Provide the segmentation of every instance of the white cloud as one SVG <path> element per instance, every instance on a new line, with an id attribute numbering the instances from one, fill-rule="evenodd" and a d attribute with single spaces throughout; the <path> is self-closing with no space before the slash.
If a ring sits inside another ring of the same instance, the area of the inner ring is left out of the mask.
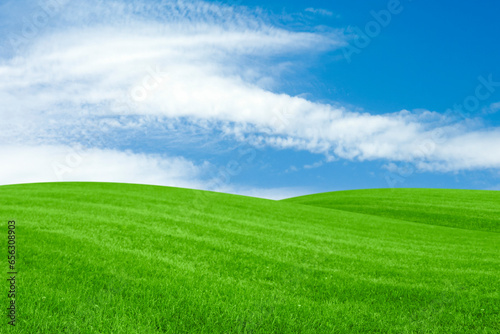
<path id="1" fill-rule="evenodd" d="M 318 161 L 314 163 L 309 165 L 304 165 L 304 169 L 312 169 L 320 167 L 324 164 L 324 161 Z"/>
<path id="2" fill-rule="evenodd" d="M 317 14 L 325 16 L 332 16 L 333 14 L 332 12 L 325 9 L 317 8 L 313 8 L 309 7 L 311 8 L 306 8 L 305 11 L 308 12 L 315 14 Z"/>
<path id="3" fill-rule="evenodd" d="M 15 146 L 6 147 L 0 146 L 0 156 L 7 162 L 2 164 L 0 176 L 0 185 L 45 182 L 109 182 L 132 183 L 199 189 L 277 200 L 311 193 L 308 189 L 291 187 L 273 188 L 246 187 L 223 181 L 214 182 L 206 177 L 211 166 L 207 162 L 197 165 L 183 157 L 163 157 L 156 155 L 140 154 L 115 150 L 64 146 Z"/>
<path id="4" fill-rule="evenodd" d="M 486 114 L 493 114 L 498 112 L 499 110 L 500 112 L 500 102 L 496 102 L 491 104 L 487 107 L 483 109 L 483 113 Z"/>
<path id="5" fill-rule="evenodd" d="M 497 153 L 500 146 L 500 129 L 489 130 L 470 132 L 451 138 L 447 141 L 439 145 L 429 142 L 427 159 L 417 163 L 417 167 L 422 170 L 431 171 L 439 171 L 446 172 L 458 170 L 465 170 L 484 169 L 488 168 L 495 169 L 500 169 L 500 154 Z"/>
<path id="6" fill-rule="evenodd" d="M 204 169 L 208 168 L 206 164 L 199 166 L 183 158 L 175 157 L 165 157 L 112 150 L 91 148 L 87 149 L 65 146 L 16 146 L 0 146 L 0 155 L 6 163 L 2 164 L 0 176 L 0 184 L 10 184 L 40 182 L 78 181 L 135 183 L 193 188 L 203 188 L 204 184 L 202 180 Z"/>
<path id="7" fill-rule="evenodd" d="M 198 2 L 190 3 L 181 1 L 165 2 L 161 5 L 137 1 L 129 3 L 93 1 L 67 4 L 60 18 L 27 45 L 25 52 L 14 58 L 0 60 L 0 115 L 4 131 L 0 136 L 3 146 L 18 144 L 21 137 L 40 147 L 50 159 L 37 161 L 41 169 L 51 168 L 46 165 L 60 151 L 43 145 L 62 145 L 69 133 L 88 125 L 80 120 L 91 120 L 98 116 L 143 117 L 142 125 L 148 126 L 149 116 L 184 118 L 193 122 L 200 122 L 255 145 L 267 145 L 282 149 L 299 149 L 324 154 L 328 160 L 339 158 L 364 161 L 378 159 L 414 162 L 419 169 L 445 171 L 488 168 L 500 168 L 500 157 L 496 149 L 500 146 L 499 130 L 466 129 L 464 125 L 450 127 L 438 113 L 401 111 L 397 113 L 378 115 L 350 111 L 347 107 L 312 102 L 304 98 L 274 93 L 273 88 L 279 84 L 279 73 L 269 70 L 284 65 L 270 60 L 271 56 L 327 51 L 343 45 L 343 39 L 337 35 L 295 32 L 277 28 L 267 20 L 245 9 Z M 177 174 L 167 166 L 186 167 L 190 162 L 169 160 L 167 164 L 152 157 L 109 151 L 109 156 L 122 163 L 108 165 L 103 152 L 96 149 L 89 152 L 88 166 L 77 174 L 76 178 L 97 180 L 91 175 L 102 175 L 99 179 L 106 179 L 162 183 L 175 182 L 187 184 L 192 175 Z M 6 170 L 17 180 L 40 180 L 21 170 Z M 25 150 L 25 159 L 32 159 L 37 149 Z M 110 125 L 115 130 L 123 126 L 119 121 Z M 141 165 L 151 173 L 141 173 Z M 123 172 L 114 175 L 113 167 Z"/>

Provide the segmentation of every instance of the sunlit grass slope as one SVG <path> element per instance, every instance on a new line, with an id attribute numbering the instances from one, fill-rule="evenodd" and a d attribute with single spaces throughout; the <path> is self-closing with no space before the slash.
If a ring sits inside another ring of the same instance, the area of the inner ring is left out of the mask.
<path id="1" fill-rule="evenodd" d="M 331 192 L 298 197 L 284 200 L 291 203 L 298 203 L 353 212 L 369 214 L 383 217 L 387 217 L 422 223 L 469 229 L 500 232 L 500 191 L 455 190 L 447 189 L 370 189 L 368 190 L 358 190 Z"/>
<path id="2" fill-rule="evenodd" d="M 5 250 L 7 245 L 7 220 L 15 219 L 17 223 L 18 272 L 17 333 L 388 333 L 499 333 L 500 233 L 437 226 L 293 203 L 174 188 L 119 184 L 91 183 L 57 183 L 0 186 L 0 216 L 4 222 Z M 459 225 L 463 204 L 457 203 L 456 216 L 450 216 L 454 225 Z M 383 209 L 391 203 L 385 200 L 380 202 Z M 7 325 L 1 325 L 0 331 L 7 332 Z M 7 271 L 7 258 L 2 268 Z"/>

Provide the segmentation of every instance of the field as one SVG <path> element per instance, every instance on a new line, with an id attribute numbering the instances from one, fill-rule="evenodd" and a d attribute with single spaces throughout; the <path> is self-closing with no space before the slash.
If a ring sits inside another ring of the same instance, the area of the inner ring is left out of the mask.
<path id="1" fill-rule="evenodd" d="M 0 186 L 0 216 L 4 224 L 4 246 L 7 251 L 7 220 L 16 220 L 17 260 L 17 327 L 8 329 L 6 316 L 0 332 L 35 333 L 403 333 L 499 333 L 500 326 L 500 192 L 416 189 L 352 191 L 322 194 L 277 201 L 177 188 L 124 184 L 96 183 L 48 183 Z M 6 310 L 8 301 L 5 297 L 2 308 Z M 8 291 L 8 282 L 4 279 L 4 291 Z M 2 267 L 7 272 L 7 257 Z"/>
<path id="2" fill-rule="evenodd" d="M 441 189 L 437 190 L 429 189 L 372 189 L 366 190 L 343 191 L 310 195 L 285 200 L 287 201 L 297 203 L 367 214 L 421 223 L 476 230 L 500 232 L 500 192 Z"/>

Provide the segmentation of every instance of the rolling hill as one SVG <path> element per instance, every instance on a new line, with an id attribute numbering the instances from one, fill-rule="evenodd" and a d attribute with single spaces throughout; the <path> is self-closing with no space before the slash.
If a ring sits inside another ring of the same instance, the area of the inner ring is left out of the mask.
<path id="1" fill-rule="evenodd" d="M 364 191 L 341 194 L 325 194 L 279 201 L 169 187 L 103 183 L 47 183 L 0 186 L 0 216 L 4 222 L 5 246 L 7 250 L 7 221 L 16 220 L 17 260 L 17 332 L 22 333 L 416 333 L 498 333 L 500 329 L 500 235 L 498 231 L 498 195 L 464 191 L 456 193 L 438 190 L 405 190 L 398 196 L 379 191 Z"/>
<path id="2" fill-rule="evenodd" d="M 439 189 L 418 189 L 376 189 L 341 191 L 303 196 L 284 200 L 289 202 L 316 206 L 397 219 L 428 224 L 476 230 L 500 232 L 500 191 L 492 191 Z"/>

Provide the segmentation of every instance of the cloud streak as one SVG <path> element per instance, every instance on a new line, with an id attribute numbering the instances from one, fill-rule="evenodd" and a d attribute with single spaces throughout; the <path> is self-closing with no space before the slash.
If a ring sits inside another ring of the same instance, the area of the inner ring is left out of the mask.
<path id="1" fill-rule="evenodd" d="M 0 176 L 0 184 L 14 184 L 21 183 L 44 182 L 79 181 L 140 183 L 144 184 L 163 185 L 190 188 L 199 188 L 203 186 L 202 176 L 208 166 L 204 165 L 198 166 L 181 157 L 168 157 L 155 155 L 139 154 L 106 149 L 87 149 L 76 147 L 43 145 L 31 146 L 12 145 L 7 147 L 0 147 L 0 155 L 8 160 L 8 163 L 2 165 L 2 172 Z"/>

